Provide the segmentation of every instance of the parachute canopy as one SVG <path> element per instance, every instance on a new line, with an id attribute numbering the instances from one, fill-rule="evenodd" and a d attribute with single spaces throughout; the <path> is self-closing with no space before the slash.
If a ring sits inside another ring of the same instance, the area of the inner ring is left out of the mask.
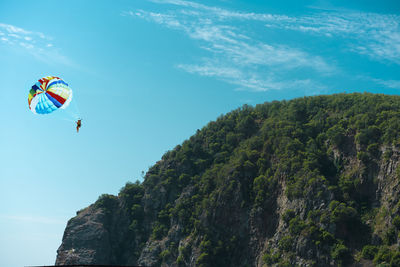
<path id="1" fill-rule="evenodd" d="M 65 109 L 70 103 L 72 99 L 72 91 L 68 84 L 58 77 L 52 76 L 48 76 L 41 79 L 35 84 L 34 84 L 29 92 L 28 99 L 29 108 L 33 113 L 38 114 L 48 114 L 59 109 Z"/>

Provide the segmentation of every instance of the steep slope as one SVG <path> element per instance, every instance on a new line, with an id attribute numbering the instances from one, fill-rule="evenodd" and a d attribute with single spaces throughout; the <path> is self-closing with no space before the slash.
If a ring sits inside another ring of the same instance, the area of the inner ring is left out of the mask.
<path id="1" fill-rule="evenodd" d="M 321 266 L 389 263 L 397 267 L 400 263 L 399 243 L 400 215 L 399 189 L 400 169 L 400 97 L 368 94 L 340 94 L 329 96 L 306 97 L 287 101 L 265 103 L 255 107 L 245 106 L 211 122 L 188 140 L 165 154 L 146 174 L 143 183 L 127 183 L 118 196 L 102 195 L 96 203 L 81 211 L 69 221 L 58 254 L 56 264 L 118 264 L 156 266 L 294 266 Z"/>

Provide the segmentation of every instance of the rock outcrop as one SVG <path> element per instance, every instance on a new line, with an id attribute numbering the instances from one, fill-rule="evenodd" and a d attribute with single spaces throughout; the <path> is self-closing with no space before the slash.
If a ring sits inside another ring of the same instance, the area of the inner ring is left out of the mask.
<path id="1" fill-rule="evenodd" d="M 339 95 L 312 97 L 280 102 L 265 103 L 254 108 L 246 106 L 221 117 L 200 130 L 188 140 L 167 153 L 146 174 L 143 183 L 128 183 L 117 196 L 104 195 L 94 204 L 82 210 L 68 222 L 55 264 L 93 264 L 163 266 L 332 266 L 387 264 L 397 265 L 400 261 L 399 245 L 400 215 L 400 97 L 366 94 Z"/>

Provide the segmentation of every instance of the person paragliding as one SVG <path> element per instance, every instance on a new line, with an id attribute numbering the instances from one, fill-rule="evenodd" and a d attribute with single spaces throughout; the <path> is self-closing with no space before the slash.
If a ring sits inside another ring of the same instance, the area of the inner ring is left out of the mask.
<path id="1" fill-rule="evenodd" d="M 77 126 L 76 127 L 77 133 L 78 133 L 81 126 L 81 123 L 82 119 L 78 119 L 76 122 Z"/>
<path id="2" fill-rule="evenodd" d="M 28 96 L 28 100 L 29 108 L 33 113 L 38 114 L 49 114 L 54 112 L 60 109 L 66 109 L 70 104 L 72 100 L 73 95 L 72 90 L 65 81 L 58 77 L 54 76 L 46 76 L 33 85 L 29 92 Z M 78 133 L 81 126 L 81 119 L 78 119 L 76 128 Z"/>

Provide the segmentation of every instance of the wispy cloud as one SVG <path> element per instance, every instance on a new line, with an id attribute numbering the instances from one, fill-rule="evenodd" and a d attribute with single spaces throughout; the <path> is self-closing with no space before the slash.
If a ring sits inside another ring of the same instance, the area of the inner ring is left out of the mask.
<path id="1" fill-rule="evenodd" d="M 327 89 L 327 87 L 317 82 L 310 79 L 292 79 L 288 80 L 277 77 L 272 73 L 268 74 L 257 72 L 253 72 L 235 67 L 230 67 L 213 62 L 205 62 L 201 65 L 189 64 L 180 64 L 176 66 L 190 73 L 208 77 L 214 77 L 231 84 L 238 86 L 237 90 L 241 90 L 245 89 L 253 91 L 263 91 L 287 89 L 308 89 L 309 91 L 313 91 L 313 94 Z"/>
<path id="2" fill-rule="evenodd" d="M 356 12 L 343 10 L 339 11 L 333 10 L 329 12 L 321 12 L 305 16 L 289 16 L 283 15 L 242 12 L 232 11 L 216 7 L 211 7 L 201 4 L 189 1 L 177 0 L 167 0 L 163 1 L 153 0 L 153 2 L 176 5 L 183 7 L 188 7 L 209 12 L 215 18 L 222 20 L 232 20 L 237 19 L 264 22 L 266 27 L 271 27 L 288 30 L 293 30 L 311 34 L 317 34 L 337 38 L 341 37 L 348 41 L 348 49 L 359 54 L 364 54 L 375 60 L 384 60 L 400 64 L 400 15 Z"/>
<path id="3" fill-rule="evenodd" d="M 365 81 L 371 84 L 375 84 L 374 88 L 376 89 L 379 88 L 387 88 L 400 90 L 400 80 L 386 79 L 378 78 L 367 75 L 358 75 L 354 77 L 354 79 L 361 82 L 365 82 Z"/>
<path id="4" fill-rule="evenodd" d="M 152 2 L 162 4 L 169 4 L 178 6 L 183 7 L 191 8 L 203 11 L 205 11 L 210 15 L 220 20 L 235 19 L 249 20 L 266 21 L 293 20 L 289 16 L 283 15 L 270 14 L 266 14 L 250 12 L 241 12 L 224 9 L 222 8 L 209 6 L 202 4 L 190 1 L 178 0 L 149 0 Z"/>
<path id="5" fill-rule="evenodd" d="M 271 21 L 265 26 L 289 30 L 301 31 L 305 33 L 321 35 L 334 38 L 341 38 L 345 41 L 350 51 L 366 55 L 375 60 L 386 61 L 400 64 L 400 16 L 396 15 L 389 15 L 372 13 L 348 12 L 339 13 L 335 12 L 316 14 L 310 16 L 298 17 L 294 17 L 287 20 L 275 21 Z"/>
<path id="6" fill-rule="evenodd" d="M 50 44 L 51 38 L 47 37 L 42 33 L 38 32 L 34 32 L 23 29 L 13 25 L 8 24 L 0 23 L 0 36 L 2 36 L 2 42 L 11 45 L 20 46 L 26 49 L 43 48 L 46 44 Z"/>
<path id="7" fill-rule="evenodd" d="M 244 65 L 258 65 L 273 66 L 280 65 L 286 68 L 308 67 L 320 72 L 329 72 L 335 69 L 331 66 L 320 57 L 311 55 L 299 49 L 293 48 L 283 45 L 271 45 L 251 38 L 240 32 L 240 29 L 229 25 L 219 24 L 214 23 L 211 19 L 201 18 L 196 19 L 192 18 L 182 18 L 169 14 L 154 13 L 141 10 L 137 12 L 131 12 L 128 14 L 139 17 L 161 24 L 170 28 L 183 31 L 192 38 L 205 42 L 202 47 L 217 54 L 223 54 L 237 64 Z"/>
<path id="8" fill-rule="evenodd" d="M 396 89 L 400 89 L 400 80 L 386 80 L 378 79 L 374 79 L 372 80 L 378 84 L 382 85 L 389 88 Z"/>
<path id="9" fill-rule="evenodd" d="M 33 56 L 37 59 L 49 63 L 54 62 L 58 64 L 59 63 L 71 66 L 75 65 L 70 59 L 60 53 L 59 49 L 55 47 L 52 41 L 52 38 L 40 32 L 35 32 L 31 31 L 12 25 L 8 24 L 0 23 L 0 43 L 14 47 L 22 49 Z"/>
<path id="10" fill-rule="evenodd" d="M 209 56 L 196 62 L 176 64 L 178 68 L 188 72 L 204 76 L 213 77 L 249 90 L 264 91 L 273 89 L 277 90 L 297 86 L 307 88 L 313 86 L 322 90 L 327 87 L 315 80 L 317 76 L 332 76 L 341 72 L 335 61 L 341 59 L 332 60 L 316 54 L 316 51 L 308 50 L 302 43 L 295 47 L 293 43 L 289 44 L 266 41 L 265 36 L 257 36 L 252 29 L 256 26 L 274 30 L 279 33 L 294 31 L 302 34 L 311 41 L 316 37 L 339 41 L 341 45 L 336 56 L 344 52 L 365 56 L 376 61 L 400 65 L 400 16 L 371 13 L 356 12 L 347 10 L 314 11 L 310 15 L 294 16 L 275 14 L 235 11 L 186 0 L 149 0 L 154 3 L 174 6 L 175 7 L 162 13 L 142 10 L 128 11 L 123 14 L 159 24 L 171 29 L 183 32 L 190 38 L 197 41 L 201 48 L 210 52 Z M 387 87 L 392 88 L 398 85 L 395 81 L 375 82 Z"/>
<path id="11" fill-rule="evenodd" d="M 295 86 L 309 86 L 313 84 L 309 78 L 296 78 L 292 77 L 290 82 L 284 80 L 282 73 L 294 72 L 299 68 L 324 75 L 328 75 L 336 71 L 336 67 L 329 63 L 320 56 L 313 55 L 298 48 L 294 48 L 286 45 L 267 43 L 257 38 L 246 35 L 247 29 L 222 21 L 228 18 L 246 19 L 251 16 L 257 16 L 261 19 L 267 19 L 268 15 L 247 14 L 227 11 L 222 9 L 186 1 L 171 0 L 162 2 L 191 8 L 163 13 L 151 12 L 142 10 L 130 11 L 123 14 L 157 23 L 171 29 L 182 31 L 190 38 L 198 41 L 201 48 L 210 52 L 209 57 L 201 60 L 194 64 L 178 64 L 177 67 L 188 72 L 216 78 L 247 89 L 258 91 L 264 91 L 273 89 L 277 90 Z"/>

